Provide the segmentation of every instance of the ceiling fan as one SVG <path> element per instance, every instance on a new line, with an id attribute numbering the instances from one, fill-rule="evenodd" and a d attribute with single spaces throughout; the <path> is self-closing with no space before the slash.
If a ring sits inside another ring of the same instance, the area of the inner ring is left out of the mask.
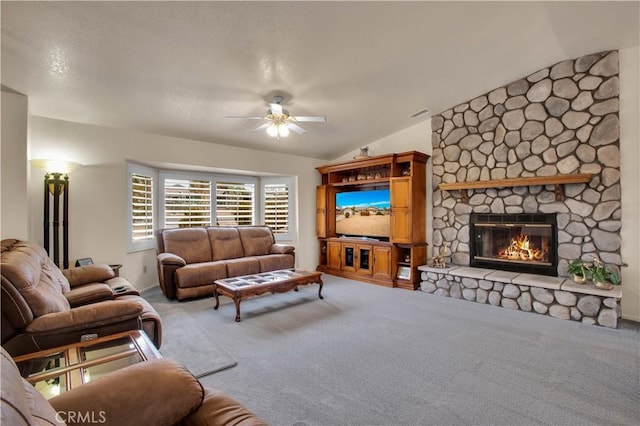
<path id="1" fill-rule="evenodd" d="M 325 116 L 293 116 L 286 110 L 282 106 L 283 96 L 274 96 L 270 104 L 265 116 L 228 116 L 225 118 L 238 118 L 245 119 L 268 120 L 256 128 L 251 132 L 258 132 L 265 129 L 270 136 L 278 138 L 289 136 L 290 130 L 302 135 L 307 131 L 295 123 L 298 122 L 314 122 L 323 123 L 328 121 Z"/>

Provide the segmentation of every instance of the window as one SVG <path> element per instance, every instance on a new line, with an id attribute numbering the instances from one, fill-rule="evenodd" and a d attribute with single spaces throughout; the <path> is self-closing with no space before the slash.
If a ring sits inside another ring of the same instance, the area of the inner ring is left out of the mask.
<path id="1" fill-rule="evenodd" d="M 294 180 L 290 177 L 260 177 L 164 170 L 160 171 L 134 164 L 128 162 L 129 218 L 129 251 L 135 251 L 155 248 L 154 233 L 157 228 L 199 227 L 214 225 L 227 226 L 265 224 L 272 228 L 277 241 L 292 241 L 295 230 Z"/>
<path id="2" fill-rule="evenodd" d="M 166 177 L 164 180 L 163 186 L 164 190 L 164 228 L 193 227 L 207 226 L 211 224 L 211 181 L 207 180 L 191 179 L 179 179 Z"/>
<path id="3" fill-rule="evenodd" d="M 262 178 L 263 208 L 263 223 L 271 227 L 277 240 L 291 240 L 293 235 L 293 219 L 292 192 L 292 180 L 289 178 Z"/>
<path id="4" fill-rule="evenodd" d="M 154 185 L 157 174 L 154 170 L 132 164 L 128 164 L 129 208 L 129 219 L 130 217 L 128 243 L 129 251 L 145 250 L 154 247 L 154 238 L 155 198 L 154 194 L 155 190 Z"/>
<path id="5" fill-rule="evenodd" d="M 251 225 L 255 224 L 255 184 L 251 183 L 237 182 L 226 182 L 221 180 L 216 182 L 216 224 L 225 226 L 246 225 Z"/>

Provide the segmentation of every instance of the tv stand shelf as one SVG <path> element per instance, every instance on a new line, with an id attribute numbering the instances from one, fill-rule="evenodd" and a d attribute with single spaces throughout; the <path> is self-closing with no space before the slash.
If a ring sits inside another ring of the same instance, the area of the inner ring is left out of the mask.
<path id="1" fill-rule="evenodd" d="M 321 176 L 321 184 L 317 188 L 316 226 L 320 247 L 318 271 L 391 287 L 397 287 L 415 290 L 419 287 L 420 279 L 417 267 L 426 263 L 426 163 L 429 157 L 423 153 L 412 151 L 401 153 L 361 158 L 342 163 L 325 165 L 317 168 Z M 372 190 L 388 190 L 389 205 L 381 208 L 373 205 L 368 208 L 345 207 L 338 210 L 336 206 L 337 194 L 348 192 L 370 191 Z M 342 222 L 340 233 L 357 236 L 340 236 L 337 231 L 337 221 L 349 219 L 348 214 L 367 223 L 353 232 L 347 232 Z M 383 225 L 375 227 L 375 231 L 371 230 L 367 216 L 374 217 L 389 216 L 388 229 Z"/>

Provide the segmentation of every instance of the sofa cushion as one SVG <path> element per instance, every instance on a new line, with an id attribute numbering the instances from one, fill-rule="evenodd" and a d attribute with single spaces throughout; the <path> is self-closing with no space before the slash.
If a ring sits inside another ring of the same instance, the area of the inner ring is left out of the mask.
<path id="1" fill-rule="evenodd" d="M 3 279 L 6 279 L 19 292 L 33 312 L 33 316 L 38 317 L 50 313 L 65 311 L 71 308 L 62 291 L 69 291 L 70 287 L 68 282 L 59 269 L 55 266 L 42 247 L 28 242 L 18 242 L 8 250 L 2 253 L 0 266 Z"/>
<path id="2" fill-rule="evenodd" d="M 242 257 L 244 258 L 230 259 L 225 261 L 227 268 L 227 273 L 229 277 L 232 277 L 246 275 L 255 274 L 260 272 L 260 265 L 258 260 L 254 257 Z"/>
<path id="3" fill-rule="evenodd" d="M 285 269 L 294 268 L 294 256 L 287 254 L 271 254 L 273 255 L 259 256 L 254 257 L 259 261 L 260 267 L 260 272 L 265 272 Z"/>
<path id="4" fill-rule="evenodd" d="M 211 227 L 207 229 L 212 251 L 212 260 L 222 260 L 243 257 L 243 248 L 237 228 L 229 227 Z"/>
<path id="5" fill-rule="evenodd" d="M 190 264 L 176 270 L 177 286 L 183 288 L 195 287 L 204 285 L 213 284 L 215 280 L 222 279 L 227 277 L 227 269 L 224 261 L 213 261 L 194 264 Z"/>
<path id="6" fill-rule="evenodd" d="M 239 227 L 238 230 L 242 243 L 244 256 L 255 256 L 266 255 L 270 253 L 271 246 L 275 243 L 274 238 L 270 228 L 263 226 L 248 226 L 246 227 Z"/>
<path id="7" fill-rule="evenodd" d="M 164 247 L 166 252 L 173 253 L 179 256 L 189 264 L 212 261 L 211 246 L 208 237 L 207 232 L 205 228 L 178 228 L 176 229 L 168 229 L 163 232 Z"/>

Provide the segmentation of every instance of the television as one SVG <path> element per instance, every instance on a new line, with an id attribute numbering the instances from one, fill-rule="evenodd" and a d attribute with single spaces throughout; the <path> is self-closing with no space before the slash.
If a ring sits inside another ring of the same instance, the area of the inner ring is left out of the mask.
<path id="1" fill-rule="evenodd" d="M 388 188 L 386 189 L 369 189 L 357 191 L 348 191 L 336 193 L 336 233 L 345 236 L 354 236 L 384 238 L 388 238 L 390 234 L 390 192 Z"/>

